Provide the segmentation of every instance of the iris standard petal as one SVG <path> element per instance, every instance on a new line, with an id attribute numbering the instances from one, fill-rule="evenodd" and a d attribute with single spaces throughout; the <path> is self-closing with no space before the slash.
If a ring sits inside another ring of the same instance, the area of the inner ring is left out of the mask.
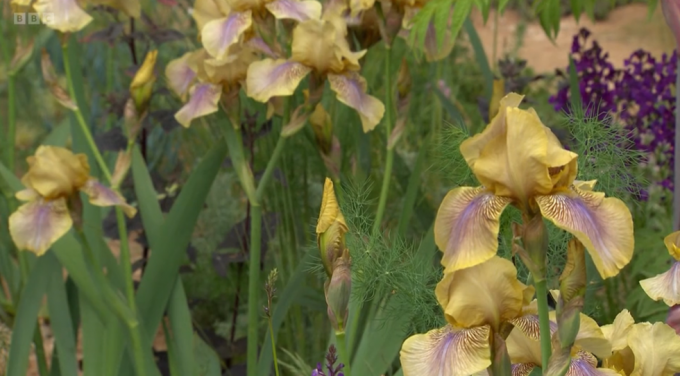
<path id="1" fill-rule="evenodd" d="M 49 146 L 39 146 L 34 155 L 26 159 L 29 165 L 29 170 L 22 178 L 22 183 L 38 192 L 41 196 L 47 199 L 52 199 L 69 196 L 83 186 L 89 177 L 90 168 L 85 154 L 74 154 L 69 150 L 61 147 Z"/>
<path id="2" fill-rule="evenodd" d="M 92 17 L 79 6 L 76 0 L 38 0 L 33 6 L 36 11 L 40 14 L 42 22 L 48 27 L 59 31 L 63 33 L 76 32 L 82 29 L 92 21 Z"/>
<path id="3" fill-rule="evenodd" d="M 486 325 L 490 325 L 494 331 L 498 331 L 501 323 L 515 318 L 520 314 L 523 304 L 524 291 L 527 287 L 517 279 L 517 270 L 510 260 L 495 256 L 489 260 L 478 265 L 456 271 L 445 273 L 444 277 L 437 285 L 435 291 L 437 299 L 444 310 L 447 320 L 454 325 L 468 328 Z"/>
<path id="4" fill-rule="evenodd" d="M 380 122 L 385 112 L 385 106 L 379 99 L 366 93 L 367 89 L 366 80 L 355 72 L 348 72 L 343 74 L 328 74 L 328 78 L 331 88 L 336 94 L 337 99 L 342 103 L 356 110 L 360 117 L 362 124 L 363 131 L 366 133 L 374 129 Z"/>
<path id="5" fill-rule="evenodd" d="M 419 334 L 409 337 L 403 344 L 400 353 L 400 359 L 404 376 L 467 376 L 486 369 L 491 363 L 491 354 L 489 338 L 491 332 L 489 327 L 485 326 L 469 329 L 463 329 L 447 326 L 440 329 L 434 329 L 425 334 Z"/>
<path id="6" fill-rule="evenodd" d="M 190 91 L 190 99 L 175 115 L 176 120 L 185 127 L 189 127 L 193 119 L 217 112 L 218 108 L 217 104 L 221 95 L 221 86 L 204 83 L 200 83 L 192 87 Z"/>
<path id="7" fill-rule="evenodd" d="M 94 178 L 90 178 L 86 184 L 81 189 L 89 198 L 89 202 L 94 205 L 102 207 L 115 206 L 119 206 L 128 217 L 134 217 L 137 211 L 135 208 L 128 204 L 121 194 L 110 188 L 102 184 Z"/>
<path id="8" fill-rule="evenodd" d="M 616 352 L 622 350 L 628 346 L 627 337 L 630 330 L 635 322 L 632 316 L 628 310 L 624 309 L 617 315 L 612 324 L 605 325 L 600 328 L 606 339 L 608 339 L 612 346 L 612 350 Z"/>
<path id="9" fill-rule="evenodd" d="M 439 249 L 443 252 L 442 263 L 447 270 L 452 271 L 465 268 L 479 264 L 491 258 L 496 254 L 498 246 L 498 234 L 500 226 L 499 220 L 502 212 L 511 201 L 509 198 L 499 197 L 481 187 L 476 188 L 468 187 L 460 187 L 449 191 L 441 203 L 435 220 L 434 231 L 435 241 Z"/>
<path id="10" fill-rule="evenodd" d="M 168 81 L 168 85 L 173 92 L 182 98 L 187 94 L 190 86 L 196 77 L 196 73 L 189 64 L 189 60 L 195 53 L 195 51 L 191 51 L 186 53 L 180 57 L 169 62 L 165 70 L 165 75 Z"/>
<path id="11" fill-rule="evenodd" d="M 605 198 L 604 193 L 584 191 L 573 188 L 561 190 L 551 195 L 537 196 L 536 200 L 543 216 L 562 229 L 571 233 L 579 239 L 589 252 L 602 278 L 608 278 L 616 275 L 632 258 L 634 246 L 633 223 L 631 214 L 624 202 L 616 198 Z"/>
<path id="12" fill-rule="evenodd" d="M 321 16 L 322 8 L 321 3 L 315 0 L 276 0 L 264 6 L 273 14 L 276 19 L 292 19 L 301 22 L 310 19 L 319 19 Z"/>
<path id="13" fill-rule="evenodd" d="M 680 304 L 680 262 L 676 261 L 667 272 L 658 275 L 654 277 L 642 280 L 640 282 L 641 287 L 650 298 L 656 301 L 662 300 L 669 306 Z"/>
<path id="14" fill-rule="evenodd" d="M 664 323 L 660 322 L 653 324 L 646 322 L 633 325 L 629 333 L 628 344 L 635 357 L 635 366 L 632 375 L 649 376 L 669 376 L 680 371 L 680 338 L 673 328 Z"/>
<path id="15" fill-rule="evenodd" d="M 226 17 L 210 21 L 201 30 L 201 37 L 202 43 L 207 52 L 213 57 L 217 59 L 224 59 L 229 49 L 233 44 L 237 43 L 243 34 L 252 24 L 252 12 L 248 10 L 243 12 L 232 12 Z"/>
<path id="16" fill-rule="evenodd" d="M 252 63 L 248 69 L 246 83 L 246 91 L 248 96 L 260 102 L 265 103 L 271 98 L 277 96 L 288 96 L 293 94 L 302 80 L 312 69 L 295 61 L 280 59 L 275 60 L 271 59 L 264 59 L 264 60 Z"/>
<path id="17" fill-rule="evenodd" d="M 191 15 L 197 23 L 197 30 L 201 31 L 208 22 L 218 19 L 229 13 L 230 9 L 227 3 L 227 0 L 196 0 Z"/>
<path id="18" fill-rule="evenodd" d="M 680 247 L 677 246 L 680 245 L 680 231 L 676 231 L 668 235 L 664 238 L 664 243 L 669 253 L 675 260 L 680 261 Z"/>
<path id="19" fill-rule="evenodd" d="M 9 230 L 12 238 L 16 246 L 21 250 L 28 250 L 35 253 L 39 256 L 43 254 L 49 249 L 51 245 L 68 232 L 72 225 L 72 221 L 64 198 L 60 198 L 55 200 L 49 200 L 40 199 L 26 203 L 18 208 L 9 218 Z"/>

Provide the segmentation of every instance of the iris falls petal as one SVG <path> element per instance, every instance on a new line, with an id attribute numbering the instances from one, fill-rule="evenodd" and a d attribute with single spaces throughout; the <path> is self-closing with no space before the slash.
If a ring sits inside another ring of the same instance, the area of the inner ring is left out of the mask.
<path id="1" fill-rule="evenodd" d="M 217 104 L 221 95 L 221 87 L 217 85 L 207 84 L 196 84 L 190 91 L 190 99 L 175 115 L 176 120 L 185 127 L 189 127 L 192 120 L 196 118 L 216 112 L 218 108 Z"/>
<path id="2" fill-rule="evenodd" d="M 76 32 L 82 29 L 92 21 L 92 17 L 79 6 L 76 0 L 38 0 L 33 6 L 36 11 L 40 14 L 42 22 L 48 27 L 64 33 Z"/>
<path id="3" fill-rule="evenodd" d="M 654 300 L 662 300 L 669 306 L 680 304 L 680 262 L 674 262 L 670 269 L 666 272 L 651 278 L 645 279 L 640 281 L 640 285 L 648 296 Z"/>
<path id="4" fill-rule="evenodd" d="M 133 217 L 136 213 L 136 209 L 127 203 L 121 194 L 110 188 L 105 186 L 95 179 L 91 178 L 83 187 L 81 190 L 89 196 L 89 202 L 94 205 L 103 207 L 114 206 L 119 206 L 128 217 Z"/>
<path id="5" fill-rule="evenodd" d="M 12 238 L 17 247 L 22 250 L 28 250 L 35 253 L 39 256 L 45 253 L 51 245 L 68 232 L 72 225 L 72 220 L 69 213 L 65 199 L 62 198 L 54 200 L 49 200 L 39 199 L 27 203 L 19 207 L 9 218 L 9 230 Z"/>
<path id="6" fill-rule="evenodd" d="M 355 72 L 349 72 L 344 74 L 328 74 L 331 89 L 335 92 L 339 101 L 357 111 L 361 120 L 364 133 L 373 130 L 379 123 L 385 112 L 385 105 L 377 98 L 367 94 L 367 85 L 365 79 Z"/>
<path id="7" fill-rule="evenodd" d="M 252 14 L 250 10 L 242 12 L 235 12 L 231 13 L 226 17 L 210 21 L 205 25 L 201 31 L 201 39 L 204 47 L 213 58 L 220 59 L 224 59 L 228 53 L 229 47 L 238 42 L 243 33 L 252 25 Z"/>
<path id="8" fill-rule="evenodd" d="M 292 19 L 301 22 L 310 19 L 319 19 L 321 16 L 322 8 L 321 3 L 315 0 L 276 0 L 266 5 L 266 8 L 278 19 Z"/>
<path id="9" fill-rule="evenodd" d="M 571 233 L 579 239 L 590 253 L 599 272 L 603 278 L 608 278 L 616 275 L 632 259 L 634 244 L 632 216 L 624 202 L 616 198 L 605 198 L 604 193 L 585 191 L 574 188 L 562 190 L 550 195 L 537 196 L 536 200 L 543 216 L 562 229 Z"/>
<path id="10" fill-rule="evenodd" d="M 400 352 L 400 358 L 404 376 L 467 376 L 486 369 L 491 363 L 491 354 L 489 341 L 490 327 L 486 326 L 469 329 L 463 329 L 446 326 L 447 327 L 432 330 L 425 334 L 419 334 L 412 336 L 405 341 Z"/>
<path id="11" fill-rule="evenodd" d="M 293 94 L 302 80 L 312 69 L 298 62 L 281 59 L 265 59 L 254 63 L 248 67 L 246 89 L 248 96 L 260 102 L 265 103 L 271 98 L 277 96 L 288 96 Z"/>
<path id="12" fill-rule="evenodd" d="M 490 259 L 496 254 L 498 246 L 499 219 L 506 206 L 512 201 L 508 198 L 496 196 L 483 188 L 460 187 L 450 191 L 442 201 L 435 220 L 434 234 L 436 244 L 443 253 L 442 264 L 450 271 L 458 270 L 479 264 Z"/>

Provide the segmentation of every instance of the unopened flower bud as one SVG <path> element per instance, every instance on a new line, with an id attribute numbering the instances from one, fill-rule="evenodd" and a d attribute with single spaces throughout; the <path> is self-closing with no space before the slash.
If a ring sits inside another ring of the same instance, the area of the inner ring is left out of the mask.
<path id="1" fill-rule="evenodd" d="M 397 80 L 397 84 L 398 98 L 404 98 L 410 93 L 412 85 L 411 77 L 405 57 L 402 61 L 398 74 Z"/>
<path id="2" fill-rule="evenodd" d="M 154 71 L 157 57 L 157 50 L 152 50 L 147 54 L 143 63 L 136 73 L 130 86 L 130 94 L 134 101 L 138 113 L 142 114 L 147 110 L 151 97 L 153 86 L 156 80 L 156 76 Z"/>
<path id="3" fill-rule="evenodd" d="M 351 290 L 351 275 L 349 253 L 347 249 L 345 249 L 342 257 L 336 259 L 333 266 L 333 270 L 331 278 L 325 290 L 326 301 L 328 306 L 327 312 L 333 328 L 337 334 L 344 333 L 346 326 L 349 311 L 348 308 Z"/>
<path id="4" fill-rule="evenodd" d="M 341 256 L 345 248 L 345 235 L 348 229 L 341 211 L 334 191 L 333 182 L 328 178 L 326 178 L 324 188 L 319 218 L 316 229 L 318 247 L 320 251 L 322 261 L 328 276 L 331 276 L 335 260 Z"/>
<path id="5" fill-rule="evenodd" d="M 587 280 L 586 276 L 585 249 L 582 243 L 578 239 L 574 238 L 569 241 L 567 248 L 567 261 L 560 279 L 560 296 L 565 302 L 569 302 L 575 298 L 584 296 Z"/>

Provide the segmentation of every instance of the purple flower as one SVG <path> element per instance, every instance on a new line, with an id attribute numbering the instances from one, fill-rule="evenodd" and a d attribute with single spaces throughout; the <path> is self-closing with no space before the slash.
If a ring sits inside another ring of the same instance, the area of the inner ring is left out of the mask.
<path id="1" fill-rule="evenodd" d="M 312 370 L 311 376 L 344 376 L 342 369 L 344 368 L 344 364 L 340 363 L 336 364 L 338 359 L 335 346 L 331 345 L 325 358 L 326 362 L 326 366 L 328 373 L 324 373 L 323 367 L 321 363 L 317 363 L 317 367 Z"/>

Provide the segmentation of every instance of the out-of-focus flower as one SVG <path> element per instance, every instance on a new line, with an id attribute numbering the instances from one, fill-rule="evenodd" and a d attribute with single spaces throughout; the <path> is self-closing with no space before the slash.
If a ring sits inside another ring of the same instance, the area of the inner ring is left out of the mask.
<path id="1" fill-rule="evenodd" d="M 496 334 L 507 336 L 507 328 L 512 328 L 511 321 L 516 326 L 529 325 L 533 315 L 527 315 L 525 309 L 534 293 L 533 288 L 518 281 L 516 275 L 517 271 L 513 264 L 508 260 L 495 256 L 484 263 L 464 269 L 446 273 L 436 288 L 436 296 L 443 309 L 448 326 L 432 330 L 425 334 L 417 334 L 408 338 L 403 344 L 400 354 L 402 369 L 405 376 L 433 376 L 437 375 L 458 376 L 467 376 L 484 370 L 491 365 L 491 354 L 490 339 Z"/>
<path id="2" fill-rule="evenodd" d="M 666 21 L 669 27 L 672 31 L 678 45 L 680 47 L 680 3 L 676 0 L 661 0 L 662 10 Z"/>
<path id="3" fill-rule="evenodd" d="M 321 253 L 322 262 L 328 276 L 332 276 L 333 265 L 337 259 L 341 257 L 345 248 L 345 235 L 348 230 L 344 217 L 340 209 L 335 193 L 332 180 L 326 178 L 324 186 L 323 194 L 319 217 L 316 229 L 318 247 Z"/>
<path id="4" fill-rule="evenodd" d="M 640 281 L 640 285 L 650 298 L 656 301 L 663 300 L 667 305 L 671 306 L 680 304 L 680 231 L 676 231 L 665 237 L 664 242 L 668 250 L 674 261 L 670 269 L 666 272 L 651 278 L 645 279 Z"/>
<path id="5" fill-rule="evenodd" d="M 345 249 L 342 255 L 334 261 L 332 269 L 332 275 L 325 287 L 325 294 L 327 305 L 327 312 L 333 328 L 336 334 L 344 333 L 347 325 L 347 321 L 349 310 L 349 303 L 351 292 L 351 263 L 349 250 Z"/>
<path id="6" fill-rule="evenodd" d="M 154 73 L 157 58 L 158 50 L 152 50 L 147 54 L 143 63 L 136 73 L 131 83 L 129 88 L 131 96 L 134 101 L 138 115 L 145 113 L 148 107 L 156 78 L 155 71 Z"/>
<path id="7" fill-rule="evenodd" d="M 292 55 L 290 59 L 267 59 L 251 64 L 248 70 L 246 91 L 249 96 L 260 102 L 266 102 L 271 98 L 277 96 L 291 96 L 302 81 L 311 71 L 312 75 L 310 86 L 311 105 L 316 105 L 321 98 L 313 94 L 323 87 L 323 82 L 327 78 L 338 100 L 357 111 L 361 119 L 364 132 L 372 130 L 380 121 L 386 109 L 380 100 L 367 94 L 367 84 L 365 79 L 359 75 L 359 60 L 367 51 L 352 52 L 346 39 L 347 29 L 345 21 L 336 14 L 327 11 L 323 17 L 308 18 L 294 27 L 292 41 Z"/>
<path id="8" fill-rule="evenodd" d="M 606 325 L 601 328 L 605 336 L 612 345 L 613 354 L 603 360 L 603 366 L 626 375 L 657 376 L 670 376 L 680 371 L 680 336 L 667 324 L 659 322 L 653 324 L 646 322 L 636 324 L 627 309 L 617 315 L 612 325 Z"/>
<path id="9" fill-rule="evenodd" d="M 63 33 L 73 33 L 81 30 L 92 21 L 92 17 L 81 7 L 81 3 L 77 0 L 36 0 L 32 5 L 33 10 L 38 13 L 42 23 L 52 29 L 58 30 Z M 141 11 L 139 0 L 86 0 L 84 4 L 101 5 L 105 5 L 124 12 L 127 15 L 134 18 L 140 17 Z M 31 7 L 31 1 L 21 0 L 12 0 L 12 6 L 24 9 Z"/>
<path id="10" fill-rule="evenodd" d="M 477 265 L 493 257 L 497 252 L 500 215 L 508 204 L 516 205 L 529 219 L 540 214 L 562 229 L 571 233 L 584 244 L 603 278 L 614 276 L 630 261 L 633 253 L 633 226 L 632 217 L 624 202 L 616 198 L 605 198 L 603 193 L 590 191 L 593 183 L 582 183 L 575 181 L 577 170 L 577 154 L 563 149 L 559 141 L 549 128 L 544 126 L 534 110 L 523 110 L 518 107 L 523 97 L 512 92 L 502 100 L 498 113 L 484 131 L 461 143 L 461 153 L 482 187 L 461 187 L 451 190 L 442 201 L 435 222 L 435 241 L 443 253 L 442 264 L 451 271 Z"/>
<path id="11" fill-rule="evenodd" d="M 49 146 L 41 146 L 36 150 L 35 155 L 28 158 L 29 170 L 21 180 L 26 189 L 15 193 L 19 200 L 28 202 L 19 207 L 9 218 L 9 229 L 13 240 L 19 249 L 32 251 L 38 255 L 44 254 L 50 246 L 65 234 L 72 226 L 73 222 L 70 215 L 67 200 L 79 191 L 88 195 L 91 204 L 99 206 L 120 206 L 130 218 L 135 215 L 136 209 L 127 204 L 119 193 L 105 186 L 89 175 L 90 167 L 84 154 L 75 154 L 64 148 Z"/>

